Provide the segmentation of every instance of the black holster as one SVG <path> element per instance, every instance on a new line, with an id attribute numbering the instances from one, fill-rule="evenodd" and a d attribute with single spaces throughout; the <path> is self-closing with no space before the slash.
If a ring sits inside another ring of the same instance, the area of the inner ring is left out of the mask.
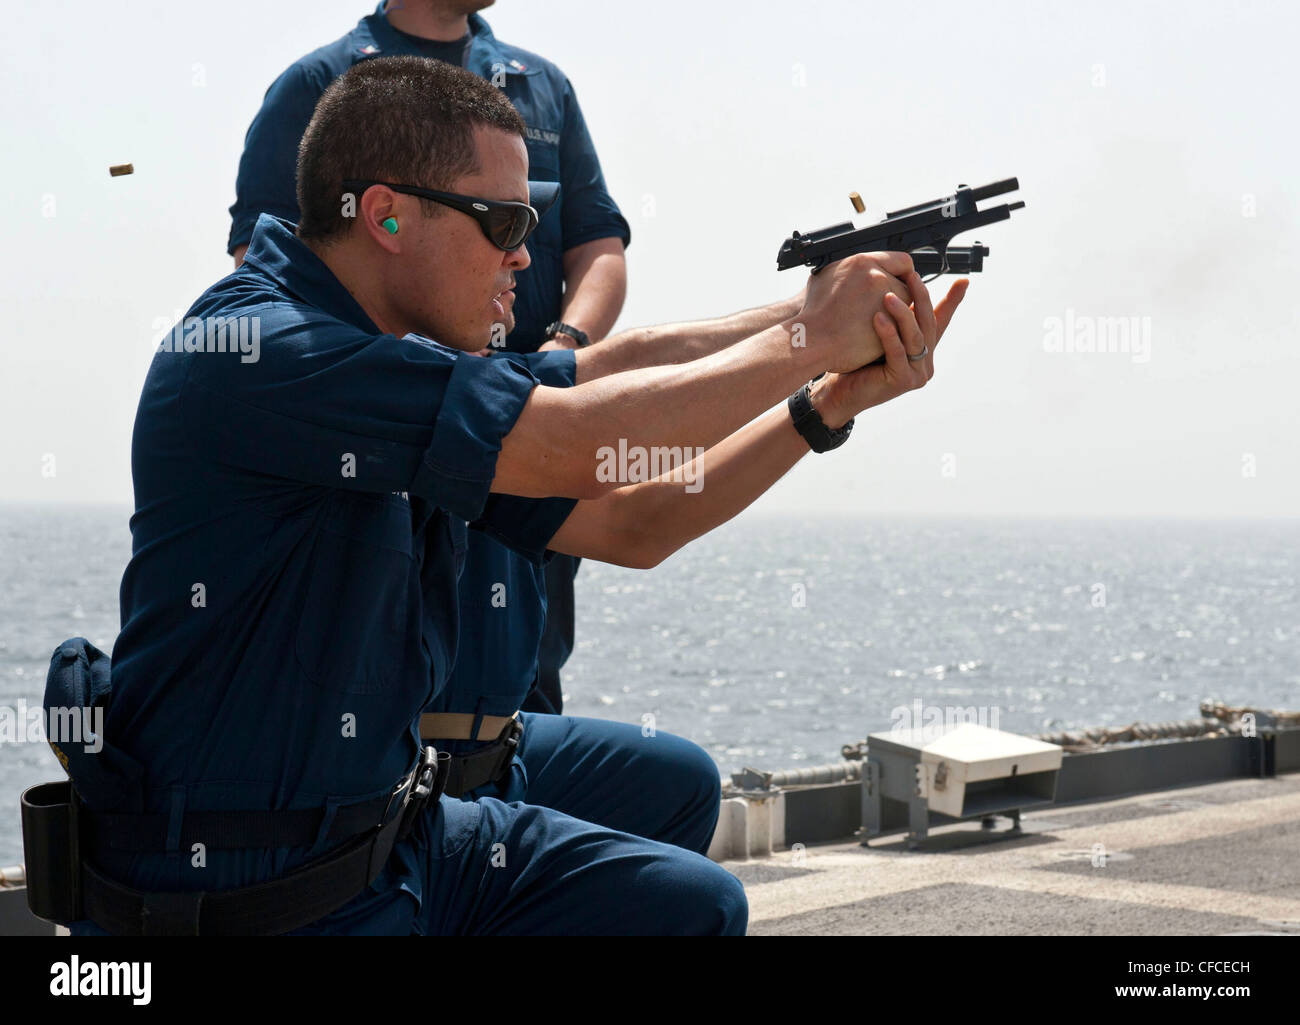
<path id="1" fill-rule="evenodd" d="M 452 756 L 445 791 L 448 796 L 459 798 L 465 794 L 489 782 L 499 782 L 509 770 L 522 733 L 522 726 L 516 717 L 505 727 L 501 735 L 481 749 L 467 754 Z M 436 742 L 435 738 L 423 738 L 424 743 Z"/>
<path id="2" fill-rule="evenodd" d="M 79 804 L 70 780 L 35 785 L 21 794 L 21 819 L 25 854 L 26 890 L 29 909 L 39 918 L 60 923 L 67 923 L 84 917 L 83 906 L 79 818 Z"/>

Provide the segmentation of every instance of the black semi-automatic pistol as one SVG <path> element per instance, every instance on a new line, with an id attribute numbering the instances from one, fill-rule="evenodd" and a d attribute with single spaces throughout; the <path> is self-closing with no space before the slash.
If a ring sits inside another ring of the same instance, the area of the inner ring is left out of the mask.
<path id="1" fill-rule="evenodd" d="M 1011 212 L 1025 206 L 1020 201 L 980 210 L 977 202 L 1019 189 L 1017 178 L 1011 178 L 976 188 L 960 184 L 953 195 L 888 213 L 883 220 L 858 230 L 848 221 L 805 234 L 795 231 L 782 245 L 777 258 L 778 271 L 806 265 L 816 274 L 829 263 L 863 252 L 886 251 L 909 252 L 916 269 L 927 281 L 944 273 L 964 274 L 981 271 L 989 249 L 978 242 L 969 247 L 950 247 L 949 242 L 957 235 L 978 227 L 1010 218 Z M 865 209 L 857 192 L 849 195 L 857 213 Z"/>

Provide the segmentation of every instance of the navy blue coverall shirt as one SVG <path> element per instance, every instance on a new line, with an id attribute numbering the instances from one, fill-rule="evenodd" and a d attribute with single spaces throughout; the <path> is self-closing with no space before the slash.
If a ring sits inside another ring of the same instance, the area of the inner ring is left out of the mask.
<path id="1" fill-rule="evenodd" d="M 239 168 L 228 251 L 247 243 L 258 215 L 264 211 L 297 223 L 295 179 L 297 147 L 320 97 L 329 84 L 355 64 L 374 57 L 405 55 L 450 59 L 500 87 L 524 119 L 531 180 L 560 182 L 560 197 L 528 241 L 532 265 L 516 275 L 515 327 L 505 340 L 506 351 L 532 353 L 543 343 L 546 326 L 559 318 L 564 281 L 563 254 L 567 250 L 601 238 L 619 237 L 626 246 L 631 238 L 628 225 L 606 188 L 597 155 L 571 84 L 558 67 L 532 52 L 497 41 L 484 18 L 469 15 L 469 38 L 461 53 L 454 44 L 429 41 L 396 30 L 383 15 L 382 3 L 348 34 L 293 63 L 271 86 L 249 130 Z M 578 561 L 558 556 L 543 569 L 521 561 L 487 537 L 475 534 L 469 538 L 461 595 L 464 606 L 493 610 L 493 627 L 517 636 L 535 635 L 541 650 L 541 686 L 526 707 L 541 711 L 560 711 L 559 671 L 573 647 L 573 576 Z M 503 661 L 489 637 L 473 637 L 463 644 L 452 685 L 438 711 L 478 712 L 478 697 L 491 696 L 489 715 L 519 708 L 538 671 L 536 651 L 521 666 L 518 659 Z M 488 604 L 499 594 L 496 585 L 505 585 L 505 606 Z"/>
<path id="2" fill-rule="evenodd" d="M 138 890 L 219 890 L 262 882 L 322 853 L 334 809 L 385 794 L 413 766 L 418 752 L 417 717 L 449 677 L 459 632 L 457 578 L 470 523 L 536 564 L 544 560 L 546 544 L 575 505 L 570 499 L 529 500 L 488 494 L 502 440 L 512 428 L 538 379 L 514 359 L 464 354 L 421 338 L 385 335 L 287 223 L 265 215 L 259 222 L 243 266 L 203 294 L 155 356 L 140 400 L 133 440 L 133 554 L 120 588 L 123 627 L 113 652 L 113 698 L 104 729 L 111 742 L 146 767 L 138 795 L 140 811 L 170 813 L 179 825 L 186 811 L 325 808 L 316 848 L 212 850 L 197 868 L 188 849 L 161 854 L 102 853 L 101 868 Z M 426 875 L 410 845 L 398 843 L 385 874 L 347 909 L 349 931 L 409 931 L 410 908 Z M 79 922 L 74 934 L 99 931 Z"/>

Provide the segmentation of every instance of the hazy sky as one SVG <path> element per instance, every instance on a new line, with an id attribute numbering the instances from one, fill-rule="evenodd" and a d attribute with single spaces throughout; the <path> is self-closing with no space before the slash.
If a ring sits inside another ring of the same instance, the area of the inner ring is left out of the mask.
<path id="1" fill-rule="evenodd" d="M 505 0 L 484 13 L 500 38 L 553 59 L 574 82 L 613 193 L 632 226 L 629 297 L 619 326 L 716 315 L 795 293 L 797 272 L 776 273 L 775 252 L 793 227 L 808 230 L 849 217 L 848 191 L 861 192 L 870 218 L 971 185 L 1018 175 L 1025 210 L 976 234 L 993 252 L 938 353 L 936 378 L 924 389 L 861 416 L 850 444 L 832 456 L 809 457 L 761 503 L 768 511 L 959 514 L 1296 516 L 1300 511 L 1299 317 L 1293 294 L 1300 220 L 1294 182 L 1300 154 L 1295 128 L 1297 7 L 1293 4 L 1113 3 L 716 3 Z M 0 500 L 130 500 L 131 423 L 161 318 L 172 320 L 231 266 L 224 249 L 241 140 L 272 78 L 300 55 L 343 34 L 371 9 L 362 2 L 32 3 L 13 6 L 0 89 L 6 147 L 0 287 L 6 323 L 0 379 Z M 1102 318 L 1129 318 L 1149 352 L 1048 352 L 1054 322 L 1074 339 Z M 110 179 L 108 165 L 131 161 L 135 175 Z"/>

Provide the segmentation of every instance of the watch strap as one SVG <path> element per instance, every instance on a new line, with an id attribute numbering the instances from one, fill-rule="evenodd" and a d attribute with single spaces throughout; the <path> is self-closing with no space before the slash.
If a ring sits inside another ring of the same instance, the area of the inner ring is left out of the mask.
<path id="1" fill-rule="evenodd" d="M 552 339 L 558 334 L 562 333 L 572 337 L 580 348 L 585 347 L 591 344 L 588 335 L 582 330 L 557 320 L 547 327 L 546 340 Z"/>
<path id="2" fill-rule="evenodd" d="M 829 429 L 811 402 L 811 381 L 789 397 L 787 404 L 795 427 L 814 452 L 821 453 L 837 448 L 847 440 L 854 423 L 852 418 L 841 427 L 836 429 Z"/>

